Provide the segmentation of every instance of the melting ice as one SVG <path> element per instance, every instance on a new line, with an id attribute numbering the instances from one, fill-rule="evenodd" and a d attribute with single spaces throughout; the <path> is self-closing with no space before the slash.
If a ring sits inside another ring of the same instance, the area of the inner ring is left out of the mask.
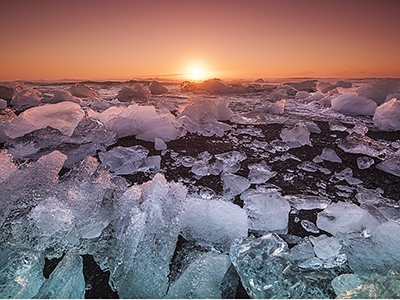
<path id="1" fill-rule="evenodd" d="M 90 255 L 101 269 L 99 276 L 108 276 L 108 288 L 116 292 L 120 298 L 230 298 L 248 296 L 255 298 L 309 298 L 368 297 L 372 294 L 386 298 L 398 297 L 400 258 L 400 192 L 399 115 L 400 80 L 394 79 L 321 81 L 317 80 L 249 81 L 226 82 L 213 78 L 202 83 L 149 81 L 65 83 L 0 83 L 0 294 L 1 298 L 88 298 L 93 277 L 89 279 L 83 255 Z M 42 275 L 53 258 L 58 260 L 48 278 Z"/>

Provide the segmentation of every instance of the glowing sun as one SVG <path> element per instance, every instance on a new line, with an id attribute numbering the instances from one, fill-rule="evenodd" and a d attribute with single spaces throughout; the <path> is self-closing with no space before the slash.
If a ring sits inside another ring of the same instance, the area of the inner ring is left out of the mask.
<path id="1" fill-rule="evenodd" d="M 199 67 L 193 67 L 188 74 L 191 80 L 202 80 L 206 79 L 206 75 L 207 75 L 205 71 Z"/>

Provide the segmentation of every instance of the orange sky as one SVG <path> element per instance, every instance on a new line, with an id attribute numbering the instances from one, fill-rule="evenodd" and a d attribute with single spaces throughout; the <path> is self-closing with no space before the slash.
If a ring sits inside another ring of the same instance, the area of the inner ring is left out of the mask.
<path id="1" fill-rule="evenodd" d="M 107 0 L 71 0 L 67 1 L 47 0 L 24 1 L 16 0 L 0 0 L 1 15 L 0 20 L 1 35 L 0 54 L 0 80 L 27 80 L 71 78 L 78 79 L 127 79 L 143 76 L 162 76 L 187 73 L 194 67 L 203 69 L 207 76 L 224 78 L 291 77 L 400 77 L 400 35 L 399 22 L 400 0 L 290 0 L 195 1 Z"/>

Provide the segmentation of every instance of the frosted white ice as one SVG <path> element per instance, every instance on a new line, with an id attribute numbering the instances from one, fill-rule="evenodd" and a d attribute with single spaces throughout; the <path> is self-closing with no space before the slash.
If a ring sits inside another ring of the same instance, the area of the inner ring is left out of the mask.
<path id="1" fill-rule="evenodd" d="M 31 108 L 23 112 L 15 119 L 11 120 L 4 132 L 11 138 L 15 138 L 20 137 L 35 130 L 47 127 L 48 126 L 56 129 L 66 136 L 70 136 L 73 134 L 74 130 L 85 114 L 79 104 L 67 101 L 55 104 L 48 104 L 43 106 Z"/>
<path id="2" fill-rule="evenodd" d="M 165 298 L 168 299 L 217 299 L 221 298 L 221 292 L 220 287 L 225 274 L 229 267 L 230 263 L 229 256 L 222 254 L 218 254 L 214 252 L 207 252 L 202 254 L 192 262 L 179 278 L 169 288 L 168 293 Z"/>
<path id="3" fill-rule="evenodd" d="M 339 232 L 345 233 L 358 232 L 367 235 L 372 235 L 380 223 L 367 211 L 352 203 L 338 202 L 331 204 L 321 212 L 318 214 L 317 221 L 317 227 L 334 235 L 335 235 Z"/>
<path id="4" fill-rule="evenodd" d="M 185 207 L 185 210 L 182 216 L 182 234 L 186 239 L 194 241 L 201 245 L 209 248 L 211 247 L 225 251 L 228 251 L 233 241 L 247 236 L 248 226 L 247 214 L 243 209 L 233 203 L 217 200 L 208 200 L 200 198 L 189 198 Z"/>
<path id="5" fill-rule="evenodd" d="M 288 221 L 290 206 L 289 202 L 277 192 L 273 192 L 249 190 L 248 192 L 242 194 L 241 198 L 244 202 L 244 208 L 247 213 L 249 220 L 249 228 L 262 233 L 271 232 L 287 233 Z"/>
<path id="6" fill-rule="evenodd" d="M 375 110 L 377 106 L 376 102 L 361 96 L 354 92 L 348 93 L 340 95 L 332 99 L 331 98 L 332 109 L 341 113 L 354 116 L 361 115 L 367 115 L 371 116 L 374 115 Z"/>
<path id="7" fill-rule="evenodd" d="M 373 117 L 374 124 L 379 130 L 386 131 L 395 131 L 400 130 L 400 100 L 396 99 L 397 98 L 392 98 L 392 99 L 378 106 Z"/>
<path id="8" fill-rule="evenodd" d="M 310 139 L 310 132 L 307 127 L 304 123 L 297 123 L 294 128 L 290 129 L 285 128 L 281 131 L 280 135 L 281 139 L 289 145 L 289 147 L 294 148 L 300 147 L 306 145 L 312 146 Z"/>

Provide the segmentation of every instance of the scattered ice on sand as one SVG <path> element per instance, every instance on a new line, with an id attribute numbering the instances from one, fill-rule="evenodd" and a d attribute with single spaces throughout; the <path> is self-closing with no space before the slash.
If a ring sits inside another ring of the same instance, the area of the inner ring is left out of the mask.
<path id="1" fill-rule="evenodd" d="M 307 126 L 303 123 L 297 123 L 294 128 L 290 129 L 285 128 L 281 131 L 280 136 L 282 140 L 288 144 L 290 148 L 295 148 L 300 147 L 306 145 L 312 146 L 310 139 L 310 132 L 307 128 Z"/>

